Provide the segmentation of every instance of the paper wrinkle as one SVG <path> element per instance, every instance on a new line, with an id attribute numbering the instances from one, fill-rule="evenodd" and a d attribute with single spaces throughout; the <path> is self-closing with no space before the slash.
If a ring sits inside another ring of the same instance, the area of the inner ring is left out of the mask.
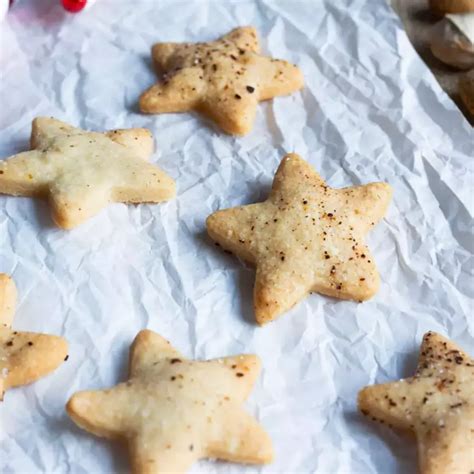
<path id="1" fill-rule="evenodd" d="M 0 271 L 12 274 L 20 290 L 15 328 L 63 335 L 70 344 L 69 359 L 55 373 L 28 387 L 9 391 L 0 407 L 0 471 L 61 473 L 122 472 L 128 468 L 127 453 L 116 444 L 82 432 L 66 417 L 63 404 L 77 390 L 109 387 L 126 378 L 129 346 L 137 332 L 146 327 L 161 333 L 187 357 L 210 358 L 239 353 L 258 353 L 264 366 L 247 406 L 269 432 L 275 444 L 276 460 L 270 466 L 256 467 L 202 461 L 190 472 L 225 473 L 402 473 L 416 470 L 416 448 L 410 440 L 364 419 L 356 410 L 357 391 L 365 385 L 409 376 L 413 372 L 422 335 L 432 329 L 457 340 L 467 351 L 474 352 L 472 219 L 474 132 L 412 48 L 398 18 L 383 0 L 274 2 L 230 1 L 178 2 L 171 0 L 100 1 L 80 15 L 66 15 L 57 2 L 26 0 L 16 3 L 0 27 L 1 158 L 27 149 L 32 118 L 49 114 L 79 127 L 97 130 L 143 126 L 152 130 L 157 148 L 151 160 L 177 181 L 177 199 L 158 205 L 113 205 L 70 233 L 53 227 L 48 203 L 24 198 L 0 197 Z M 260 329 L 254 322 L 252 295 L 255 270 L 214 246 L 205 232 L 205 218 L 217 209 L 266 200 L 277 165 L 286 152 L 300 153 L 334 188 L 386 180 L 394 189 L 394 197 L 386 218 L 369 235 L 368 242 L 381 274 L 381 290 L 372 300 L 360 304 L 311 295 L 275 322 Z M 224 135 L 210 122 L 195 114 L 139 115 L 137 105 L 139 94 L 157 80 L 151 67 L 150 48 L 155 41 L 207 41 L 247 23 L 260 30 L 263 53 L 294 62 L 303 69 L 306 85 L 303 91 L 259 105 L 254 131 L 241 139 Z"/>

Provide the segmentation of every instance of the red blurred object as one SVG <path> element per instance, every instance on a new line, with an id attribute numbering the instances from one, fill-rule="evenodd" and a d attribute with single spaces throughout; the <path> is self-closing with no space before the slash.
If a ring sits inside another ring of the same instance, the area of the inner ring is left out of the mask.
<path id="1" fill-rule="evenodd" d="M 9 0 L 9 6 L 11 6 L 12 5 L 14 0 Z"/>
<path id="2" fill-rule="evenodd" d="M 87 0 L 62 0 L 63 7 L 68 11 L 74 13 L 78 12 L 84 9 L 87 3 Z"/>

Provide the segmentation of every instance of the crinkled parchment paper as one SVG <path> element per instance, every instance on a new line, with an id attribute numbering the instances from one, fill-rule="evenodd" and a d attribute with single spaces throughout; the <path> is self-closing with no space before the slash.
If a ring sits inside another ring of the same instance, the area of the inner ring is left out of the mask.
<path id="1" fill-rule="evenodd" d="M 407 473 L 417 469 L 414 442 L 362 418 L 356 410 L 356 393 L 364 385 L 411 375 L 423 333 L 430 329 L 446 334 L 474 353 L 472 237 L 474 133 L 412 48 L 395 14 L 383 0 L 259 1 L 100 0 L 84 13 L 68 16 L 54 0 L 18 0 L 1 26 L 0 153 L 2 157 L 27 149 L 31 120 L 37 115 L 51 115 L 84 128 L 149 127 L 156 138 L 156 152 L 151 159 L 177 180 L 178 198 L 162 205 L 114 205 L 73 231 L 65 232 L 53 227 L 46 203 L 24 198 L 0 197 L 0 271 L 12 273 L 20 289 L 15 327 L 64 335 L 70 343 L 70 358 L 54 374 L 28 387 L 9 391 L 0 408 L 0 472 L 91 473 L 126 471 L 127 456 L 118 444 L 96 438 L 76 428 L 64 412 L 65 401 L 75 390 L 108 387 L 126 378 L 128 347 L 138 330 L 147 327 L 159 332 L 189 357 L 206 358 L 251 351 L 262 357 L 264 369 L 247 405 L 273 437 L 277 460 L 264 468 L 202 461 L 192 472 L 229 473 Z M 205 218 L 216 209 L 265 199 L 279 160 L 290 150 L 303 155 L 333 187 L 383 180 L 394 186 L 394 199 L 387 216 L 368 238 L 382 277 L 381 291 L 370 301 L 362 304 L 335 300 L 314 294 L 275 322 L 259 329 L 251 312 L 254 270 L 215 248 L 205 234 Z M 297 63 L 304 72 L 307 87 L 300 93 L 260 105 L 254 131 L 244 138 L 227 137 L 206 121 L 190 114 L 149 116 L 138 114 L 137 96 L 156 80 L 150 65 L 150 46 L 157 41 L 209 41 L 237 26 L 253 24 L 260 31 L 264 52 Z"/>

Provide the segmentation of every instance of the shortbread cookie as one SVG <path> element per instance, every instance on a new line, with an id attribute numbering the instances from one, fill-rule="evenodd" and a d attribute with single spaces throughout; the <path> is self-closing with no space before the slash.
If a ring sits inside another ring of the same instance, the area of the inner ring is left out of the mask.
<path id="1" fill-rule="evenodd" d="M 463 102 L 473 117 L 474 117 L 474 70 L 473 70 L 462 76 L 459 82 L 459 93 Z"/>
<path id="2" fill-rule="evenodd" d="M 429 3 L 431 9 L 437 13 L 443 15 L 449 13 L 465 13 L 469 12 L 474 11 L 474 0 L 430 0 Z"/>
<path id="3" fill-rule="evenodd" d="M 190 361 L 177 352 L 166 340 L 152 331 L 144 330 L 138 334 L 131 348 L 130 359 L 130 375 L 129 380 L 108 390 L 79 392 L 73 395 L 67 405 L 67 412 L 80 427 L 98 436 L 110 438 L 124 438 L 129 444 L 133 472 L 151 474 L 185 472 L 196 461 L 203 458 L 215 458 L 235 462 L 260 464 L 270 462 L 273 456 L 271 440 L 256 420 L 242 409 L 241 405 L 248 396 L 260 371 L 260 362 L 255 355 L 243 355 L 207 361 Z"/>
<path id="4" fill-rule="evenodd" d="M 373 258 L 364 243 L 365 234 L 385 215 L 392 193 L 390 186 L 384 183 L 372 183 L 367 185 L 340 189 L 330 188 L 308 163 L 295 154 L 289 154 L 282 161 L 274 179 L 272 190 L 268 199 L 261 203 L 218 211 L 207 218 L 208 235 L 225 249 L 256 265 L 256 281 L 254 289 L 254 304 L 256 319 L 259 324 L 267 323 L 289 309 L 312 291 L 343 299 L 366 300 L 375 294 L 379 286 L 379 277 Z"/>
<path id="5" fill-rule="evenodd" d="M 421 347 L 418 366 L 414 377 L 400 380 L 396 382 L 366 387 L 359 394 L 358 402 L 360 410 L 368 417 L 394 427 L 413 431 L 416 435 L 418 444 L 420 474 L 468 474 L 474 472 L 474 360 L 451 341 L 434 332 L 428 332 L 424 337 Z"/>
<path id="6" fill-rule="evenodd" d="M 172 198 L 175 194 L 175 185 L 173 180 L 157 167 L 146 162 L 153 150 L 153 141 L 150 131 L 143 129 L 116 130 L 104 133 L 90 132 L 78 129 L 56 119 L 40 117 L 34 120 L 32 125 L 31 144 L 32 151 L 21 153 L 0 162 L 0 193 L 18 196 L 49 196 L 55 222 L 64 229 L 75 227 L 96 214 L 110 202 L 125 202 L 129 203 L 158 202 Z"/>
<path id="7" fill-rule="evenodd" d="M 204 114 L 212 119 L 227 133 L 241 135 L 248 133 L 253 125 L 258 102 L 278 96 L 289 94 L 302 88 L 304 83 L 301 71 L 295 66 L 287 62 L 260 55 L 260 46 L 256 31 L 253 27 L 241 27 L 233 30 L 228 34 L 216 41 L 205 43 L 158 43 L 153 46 L 152 55 L 157 68 L 165 73 L 163 80 L 143 93 L 140 99 L 140 109 L 146 113 L 181 112 L 195 110 Z"/>
<path id="8" fill-rule="evenodd" d="M 54 370 L 67 358 L 67 344 L 64 338 L 43 334 L 13 331 L 11 327 L 16 301 L 16 290 L 13 280 L 5 274 L 0 274 L 0 400 L 3 400 L 3 395 L 7 389 L 33 382 Z"/>

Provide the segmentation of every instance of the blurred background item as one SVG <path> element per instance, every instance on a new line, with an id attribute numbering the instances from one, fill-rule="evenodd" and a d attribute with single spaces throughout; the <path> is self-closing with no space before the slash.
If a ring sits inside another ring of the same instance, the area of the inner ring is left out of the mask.
<path id="1" fill-rule="evenodd" d="M 451 66 L 461 69 L 470 69 L 474 67 L 474 12 L 461 14 L 448 14 L 442 20 L 432 27 L 431 36 L 431 50 L 434 56 L 443 62 Z"/>
<path id="2" fill-rule="evenodd" d="M 438 14 L 443 15 L 450 13 L 465 13 L 474 11 L 474 0 L 430 0 L 429 5 L 432 11 Z"/>
<path id="3" fill-rule="evenodd" d="M 457 105 L 468 121 L 474 126 L 474 115 L 467 105 L 466 97 L 470 97 L 470 104 L 474 101 L 472 85 L 469 93 L 466 87 L 465 71 L 474 68 L 474 34 L 473 30 L 474 0 L 389 0 L 401 19 L 410 40 L 418 53 L 430 69 L 442 87 Z M 462 98 L 460 88 L 463 87 Z"/>

